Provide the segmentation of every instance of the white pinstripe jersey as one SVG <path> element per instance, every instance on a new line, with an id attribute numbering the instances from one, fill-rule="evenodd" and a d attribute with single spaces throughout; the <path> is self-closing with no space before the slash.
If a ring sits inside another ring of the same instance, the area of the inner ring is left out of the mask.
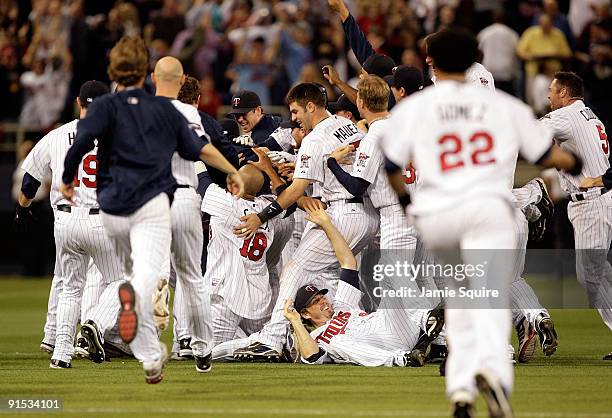
<path id="1" fill-rule="evenodd" d="M 453 81 L 442 81 L 435 87 L 430 87 L 405 99 L 394 108 L 381 144 L 385 155 L 398 166 L 412 160 L 419 171 L 420 182 L 413 199 L 412 212 L 416 214 L 431 213 L 457 204 L 473 196 L 486 194 L 499 195 L 511 202 L 512 197 L 508 182 L 515 168 L 517 150 L 521 151 L 524 157 L 531 162 L 537 161 L 551 145 L 552 132 L 536 121 L 530 108 L 518 100 L 502 92 L 492 92 L 475 85 Z"/>
<path id="2" fill-rule="evenodd" d="M 292 135 L 292 128 L 284 128 L 278 127 L 270 136 L 274 138 L 283 151 L 288 152 L 291 150 L 293 145 L 295 145 L 295 140 Z"/>
<path id="3" fill-rule="evenodd" d="M 65 156 L 76 136 L 78 120 L 77 119 L 53 130 L 43 137 L 34 147 L 22 164 L 22 169 L 41 182 L 51 174 L 52 180 L 50 195 L 51 204 L 54 209 L 59 205 L 67 205 L 71 204 L 62 195 L 59 190 L 62 180 Z M 97 184 L 97 141 L 96 147 L 85 156 L 79 166 L 75 180 L 75 191 L 74 202 L 76 206 L 94 208 L 98 207 L 96 190 Z"/>
<path id="4" fill-rule="evenodd" d="M 380 208 L 390 206 L 399 203 L 397 195 L 391 186 L 384 168 L 384 156 L 380 147 L 380 143 L 388 124 L 388 119 L 382 119 L 376 121 L 369 126 L 368 132 L 361 141 L 354 160 L 351 175 L 365 180 L 371 184 L 367 192 L 375 208 Z M 413 168 L 409 170 L 404 170 L 406 187 L 411 194 L 414 189 L 416 176 Z"/>
<path id="5" fill-rule="evenodd" d="M 357 149 L 359 142 L 364 136 L 350 120 L 333 114 L 317 124 L 314 128 L 303 140 L 298 153 L 294 178 L 307 179 L 322 185 L 321 196 L 325 202 L 329 202 L 344 199 L 349 199 L 353 197 L 339 182 L 327 166 L 327 159 L 330 153 L 343 145 L 354 144 Z M 350 172 L 351 165 L 342 165 L 346 172 Z"/>
<path id="6" fill-rule="evenodd" d="M 475 62 L 465 72 L 465 77 L 467 82 L 476 85 L 485 87 L 490 90 L 495 92 L 495 85 L 493 76 L 482 64 Z M 432 78 L 432 82 L 437 85 L 438 82 L 434 75 Z"/>
<path id="7" fill-rule="evenodd" d="M 207 265 L 205 277 L 211 280 L 213 287 L 212 293 L 223 297 L 232 312 L 244 318 L 257 319 L 264 317 L 272 295 L 266 261 L 266 254 L 274 240 L 274 226 L 278 220 L 273 219 L 261 226 L 253 238 L 245 240 L 236 237 L 233 232 L 233 227 L 242 222 L 238 219 L 245 215 L 259 212 L 270 204 L 270 200 L 259 197 L 254 200 L 236 199 L 230 194 L 215 184 L 211 184 L 206 191 L 202 203 L 202 211 L 211 215 L 208 249 Z"/>
<path id="8" fill-rule="evenodd" d="M 367 346 L 385 350 L 394 350 L 399 348 L 396 344 L 401 343 L 399 339 L 391 332 L 383 315 L 384 311 L 379 311 L 369 314 L 359 309 L 359 303 L 361 296 L 361 291 L 343 281 L 339 281 L 337 290 L 332 305 L 335 315 L 325 324 L 312 331 L 310 335 L 326 353 L 313 364 L 332 363 L 343 363 L 364 364 L 363 359 L 379 353 L 377 351 L 368 352 Z"/>
<path id="9" fill-rule="evenodd" d="M 579 185 L 582 178 L 587 177 L 597 177 L 603 174 L 610 166 L 608 158 L 610 154 L 608 138 L 603 124 L 590 108 L 586 107 L 582 100 L 578 100 L 573 103 L 549 113 L 540 119 L 541 123 L 551 129 L 555 140 L 561 148 L 575 153 L 582 159 L 583 163 L 582 173 L 578 176 L 572 176 L 563 171 L 558 171 L 562 188 L 568 193 L 580 192 Z"/>
<path id="10" fill-rule="evenodd" d="M 196 169 L 193 161 L 184 160 L 176 151 L 172 158 L 172 173 L 179 185 L 185 185 L 196 188 L 198 184 Z M 181 102 L 177 100 L 172 100 L 172 103 L 175 107 L 186 119 L 190 127 L 194 130 L 198 137 L 205 136 L 209 141 L 210 139 L 204 130 L 200 116 L 196 108 L 190 105 Z"/>

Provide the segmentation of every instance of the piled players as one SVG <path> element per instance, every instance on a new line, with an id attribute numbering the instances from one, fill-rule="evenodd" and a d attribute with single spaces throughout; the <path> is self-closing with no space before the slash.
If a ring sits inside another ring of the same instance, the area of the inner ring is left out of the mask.
<path id="1" fill-rule="evenodd" d="M 499 293 L 470 305 L 445 293 L 447 333 L 451 349 L 446 369 L 447 389 L 455 417 L 472 417 L 477 388 L 484 394 L 492 417 L 512 417 L 509 399 L 514 380 L 507 354 L 511 306 L 520 337 L 519 362 L 532 357 L 537 332 L 547 356 L 556 350 L 556 334 L 550 318 L 521 276 L 526 242 L 527 220 L 548 214 L 544 189 L 538 181 L 512 192 L 510 188 L 519 151 L 531 162 L 558 168 L 571 199 L 570 214 L 580 250 L 577 261 L 578 277 L 607 324 L 612 328 L 612 270 L 604 254 L 610 245 L 610 195 L 606 187 L 609 151 L 605 127 L 582 101 L 582 82 L 572 73 L 557 73 L 550 89 L 551 112 L 539 124 L 525 105 L 493 89 L 493 80 L 477 62 L 476 40 L 460 30 L 444 30 L 427 38 L 428 62 L 434 71 L 436 86 L 424 89 L 421 73 L 405 66 L 373 76 L 372 61 L 389 61 L 371 54 L 356 89 L 349 89 L 330 115 L 325 88 L 315 83 L 299 83 L 287 94 L 291 123 L 264 113 L 256 93 L 243 90 L 234 96 L 228 127 L 240 128 L 243 135 L 222 133 L 210 117 L 199 113 L 192 97 L 187 105 L 176 100 L 186 79 L 179 61 L 169 56 L 159 60 L 152 75 L 156 96 L 143 92 L 148 57 L 141 39 L 125 37 L 111 50 L 109 74 L 119 87 L 112 96 L 97 81 L 84 84 L 79 100 L 81 119 L 57 129 L 41 140 L 23 166 L 26 173 L 15 221 L 25 228 L 32 215 L 26 207 L 46 173 L 52 171 L 58 257 L 43 347 L 52 353 L 51 368 L 70 368 L 80 301 L 91 260 L 101 275 L 90 274 L 97 287 L 81 318 L 83 338 L 77 349 L 99 363 L 108 357 L 103 344 L 117 332 L 143 366 L 147 383 L 160 383 L 169 354 L 158 338 L 168 314 L 166 295 L 155 291 L 175 274 L 176 357 L 193 356 L 197 372 L 210 372 L 212 359 L 287 361 L 352 363 L 367 366 L 423 366 L 428 345 L 439 336 L 444 322 L 438 289 L 459 289 L 458 282 L 422 275 L 410 275 L 404 284 L 396 273 L 380 285 L 387 290 L 433 291 L 428 298 L 383 298 L 376 312 L 363 311 L 358 261 L 379 234 L 382 264 L 391 264 L 398 255 L 414 265 L 432 257 L 422 246 L 436 251 L 436 260 L 484 266 L 483 286 Z M 470 276 L 465 288 L 481 289 Z M 203 251 L 209 255 L 203 269 L 200 263 Z M 154 311 L 163 317 L 156 330 Z M 202 228 L 202 213 L 211 225 Z"/>

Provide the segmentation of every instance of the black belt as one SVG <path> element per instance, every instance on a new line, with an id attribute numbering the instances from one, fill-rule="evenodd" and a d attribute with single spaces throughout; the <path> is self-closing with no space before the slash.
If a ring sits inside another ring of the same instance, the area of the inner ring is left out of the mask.
<path id="1" fill-rule="evenodd" d="M 72 209 L 72 206 L 70 205 L 58 205 L 57 208 L 57 210 L 65 212 L 71 213 Z M 90 208 L 89 210 L 89 214 L 92 215 L 96 215 L 100 213 L 100 209 L 98 208 Z"/>
<path id="2" fill-rule="evenodd" d="M 586 200 L 586 196 L 591 196 L 592 191 L 591 193 L 590 191 L 588 192 L 572 194 L 571 198 L 574 202 Z M 610 190 L 603 188 L 599 189 L 598 190 L 599 196 L 600 196 L 608 192 Z"/>
<path id="3" fill-rule="evenodd" d="M 177 185 L 177 188 L 189 188 L 192 186 L 186 185 Z"/>
<path id="4" fill-rule="evenodd" d="M 364 202 L 363 197 L 352 197 L 354 198 L 344 200 L 347 203 L 358 203 L 363 204 Z"/>

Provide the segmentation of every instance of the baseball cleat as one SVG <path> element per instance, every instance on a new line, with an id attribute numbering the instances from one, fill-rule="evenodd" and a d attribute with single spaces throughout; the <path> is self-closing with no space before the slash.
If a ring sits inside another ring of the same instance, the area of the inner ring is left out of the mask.
<path id="1" fill-rule="evenodd" d="M 542 197 L 536 205 L 540 211 L 542 216 L 547 219 L 551 219 L 554 213 L 554 204 L 548 193 L 547 188 L 543 179 L 538 177 L 534 179 L 540 188 L 542 193 Z"/>
<path id="2" fill-rule="evenodd" d="M 451 395 L 452 411 L 452 418 L 471 418 L 475 417 L 475 414 L 473 405 L 474 401 L 473 396 L 469 393 L 465 391 L 457 391 Z"/>
<path id="3" fill-rule="evenodd" d="M 161 356 L 158 360 L 151 362 L 147 362 L 147 368 L 143 365 L 145 376 L 145 382 L 149 384 L 156 384 L 160 382 L 163 378 L 163 369 L 167 363 L 169 358 L 166 346 L 162 343 L 160 343 L 161 352 Z"/>
<path id="4" fill-rule="evenodd" d="M 418 349 L 414 349 L 404 355 L 405 365 L 407 367 L 423 367 L 425 363 L 425 357 L 422 351 Z"/>
<path id="5" fill-rule="evenodd" d="M 207 373 L 211 371 L 212 367 L 212 354 L 209 354 L 205 356 L 194 356 L 195 358 L 196 367 L 196 371 L 200 373 Z"/>
<path id="6" fill-rule="evenodd" d="M 87 341 L 88 356 L 92 361 L 96 363 L 101 363 L 105 361 L 106 355 L 105 351 L 103 347 L 103 340 L 102 336 L 95 323 L 90 320 L 88 320 L 82 325 L 81 332 L 83 336 Z"/>
<path id="7" fill-rule="evenodd" d="M 65 362 L 60 360 L 54 359 L 52 359 L 49 365 L 50 368 L 55 369 L 67 369 L 71 368 L 71 363 L 69 362 Z"/>
<path id="8" fill-rule="evenodd" d="M 413 348 L 419 350 L 423 353 L 426 353 L 429 346 L 439 335 L 443 328 L 444 324 L 444 303 L 442 302 L 435 307 L 435 308 L 428 312 L 424 332 L 422 329 L 417 342 Z"/>
<path id="9" fill-rule="evenodd" d="M 437 364 L 442 363 L 446 358 L 448 354 L 448 350 L 446 346 L 437 344 L 431 344 L 429 352 L 425 358 L 425 363 Z"/>
<path id="10" fill-rule="evenodd" d="M 249 346 L 235 350 L 233 354 L 234 359 L 238 361 L 249 362 L 247 361 L 258 362 L 280 362 L 281 354 L 275 349 L 257 341 L 250 344 Z"/>
<path id="11" fill-rule="evenodd" d="M 520 363 L 526 363 L 531 360 L 534 356 L 536 348 L 536 331 L 529 322 L 526 317 L 523 317 L 519 324 L 515 327 L 518 335 L 519 346 L 518 361 Z"/>
<path id="12" fill-rule="evenodd" d="M 539 317 L 536 321 L 536 329 L 542 349 L 542 350 L 546 356 L 550 356 L 556 352 L 558 345 L 558 339 L 554 324 L 551 318 L 547 316 Z"/>
<path id="13" fill-rule="evenodd" d="M 287 335 L 285 344 L 283 345 L 282 352 L 282 358 L 284 362 L 291 363 L 297 363 L 299 359 L 299 351 L 297 343 L 297 339 L 296 339 L 292 328 Z"/>
<path id="14" fill-rule="evenodd" d="M 54 345 L 53 345 L 44 341 L 42 341 L 39 347 L 42 352 L 46 352 L 47 353 L 52 354 L 54 350 Z"/>
<path id="15" fill-rule="evenodd" d="M 120 336 L 125 343 L 129 343 L 133 341 L 136 335 L 138 323 L 138 320 L 135 308 L 136 297 L 134 289 L 130 282 L 125 282 L 120 285 L 118 292 L 120 303 L 120 312 L 118 318 L 118 327 Z"/>
<path id="16" fill-rule="evenodd" d="M 612 360 L 612 352 L 609 353 L 602 358 L 604 360 Z"/>
<path id="17" fill-rule="evenodd" d="M 89 358 L 88 343 L 87 339 L 82 335 L 82 334 L 80 330 L 78 334 L 77 333 L 76 341 L 74 349 L 74 355 L 79 358 L 87 359 Z"/>
<path id="18" fill-rule="evenodd" d="M 194 355 L 192 349 L 190 345 L 191 341 L 191 338 L 186 338 L 179 340 L 179 347 L 178 356 L 179 356 L 184 359 L 193 359 Z"/>
<path id="19" fill-rule="evenodd" d="M 497 378 L 487 370 L 483 369 L 476 374 L 476 383 L 479 390 L 483 396 L 488 407 L 490 418 L 513 418 L 513 413 L 505 392 Z"/>

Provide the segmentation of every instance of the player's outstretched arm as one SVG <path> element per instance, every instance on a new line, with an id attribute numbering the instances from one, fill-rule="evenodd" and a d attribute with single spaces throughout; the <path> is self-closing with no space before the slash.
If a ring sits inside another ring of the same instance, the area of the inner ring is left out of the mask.
<path id="1" fill-rule="evenodd" d="M 258 157 L 258 162 L 248 161 L 247 163 L 254 166 L 261 171 L 267 175 L 270 180 L 272 190 L 277 193 L 278 188 L 287 184 L 280 178 L 280 177 L 276 171 L 273 167 L 270 159 L 265 148 L 257 147 L 252 149 Z"/>
<path id="2" fill-rule="evenodd" d="M 299 352 L 302 358 L 309 358 L 319 353 L 320 349 L 315 340 L 310 335 L 302 322 L 302 320 L 299 312 L 297 312 L 293 306 L 293 300 L 287 299 L 289 300 L 285 300 L 284 309 L 284 316 L 292 325 L 294 330 L 298 345 Z"/>
<path id="3" fill-rule="evenodd" d="M 223 155 L 214 145 L 208 143 L 202 147 L 200 154 L 200 158 L 206 163 L 213 167 L 218 169 L 228 175 L 228 187 L 232 193 L 238 197 L 242 197 L 244 194 L 244 183 L 237 170 Z"/>
<path id="4" fill-rule="evenodd" d="M 578 175 L 581 173 L 583 164 L 581 159 L 577 155 L 563 150 L 556 145 L 553 145 L 544 156 L 543 156 L 536 162 L 544 167 L 551 168 L 551 167 L 566 171 L 569 175 Z"/>
<path id="5" fill-rule="evenodd" d="M 351 270 L 357 270 L 357 261 L 344 237 L 333 224 L 328 214 L 322 209 L 318 208 L 318 209 L 309 211 L 306 219 L 320 226 L 326 234 L 331 243 L 341 268 Z"/>
<path id="6" fill-rule="evenodd" d="M 344 81 L 340 79 L 339 75 L 335 69 L 330 65 L 325 65 L 322 69 L 323 75 L 326 80 L 333 86 L 338 87 L 346 96 L 352 103 L 356 103 L 357 94 L 357 90 L 352 87 Z"/>
<path id="7" fill-rule="evenodd" d="M 234 234 L 240 238 L 248 238 L 252 237 L 260 226 L 268 220 L 273 218 L 279 215 L 290 206 L 296 203 L 299 198 L 303 196 L 310 183 L 308 179 L 294 179 L 292 183 L 279 195 L 277 199 L 273 202 L 261 212 L 257 214 L 250 214 L 239 218 L 243 223 L 234 227 Z"/>

